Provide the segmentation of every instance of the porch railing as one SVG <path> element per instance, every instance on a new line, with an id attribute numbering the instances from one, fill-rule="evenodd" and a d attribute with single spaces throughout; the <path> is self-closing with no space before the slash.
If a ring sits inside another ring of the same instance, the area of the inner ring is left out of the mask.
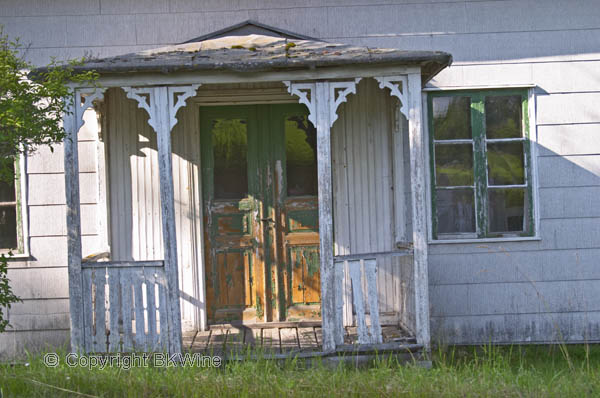
<path id="1" fill-rule="evenodd" d="M 84 346 L 86 352 L 97 352 L 166 351 L 168 346 L 167 297 L 167 283 L 163 261 L 140 261 L 136 262 L 82 262 Z"/>
<path id="2" fill-rule="evenodd" d="M 381 324 L 379 316 L 379 296 L 377 284 L 378 259 L 386 257 L 412 256 L 412 249 L 381 253 L 371 253 L 335 256 L 334 261 L 338 277 L 347 282 L 342 290 L 342 297 L 340 301 L 348 310 L 351 318 L 353 307 L 354 312 L 357 335 L 359 345 L 379 345 L 383 343 Z M 338 316 L 337 321 L 342 323 L 342 317 Z M 367 323 L 367 313 L 369 321 Z"/>

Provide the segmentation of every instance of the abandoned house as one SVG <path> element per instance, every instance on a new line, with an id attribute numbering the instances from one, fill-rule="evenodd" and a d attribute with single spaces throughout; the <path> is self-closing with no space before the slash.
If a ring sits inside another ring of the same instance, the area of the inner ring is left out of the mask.
<path id="1" fill-rule="evenodd" d="M 600 39 L 600 8 L 596 2 L 538 1 L 391 1 L 371 5 L 351 0 L 252 2 L 61 0 L 50 3 L 9 1 L 0 5 L 0 21 L 6 33 L 30 43 L 26 56 L 40 68 L 54 56 L 64 59 L 86 55 L 78 70 L 95 70 L 101 75 L 95 87 L 73 86 L 74 107 L 63 119 L 69 138 L 52 152 L 43 147 L 16 162 L 14 184 L 2 187 L 0 202 L 0 250 L 14 250 L 8 274 L 16 294 L 23 299 L 8 312 L 12 328 L 0 335 L 0 356 L 11 356 L 51 344 L 88 352 L 182 350 L 269 345 L 280 354 L 326 355 L 338 352 L 427 350 L 432 344 L 591 342 L 600 340 L 600 267 L 600 214 L 596 203 L 600 193 Z"/>

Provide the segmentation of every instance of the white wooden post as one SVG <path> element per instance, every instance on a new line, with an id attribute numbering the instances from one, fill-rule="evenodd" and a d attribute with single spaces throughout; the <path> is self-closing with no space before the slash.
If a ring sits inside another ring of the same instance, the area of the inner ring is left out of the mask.
<path id="1" fill-rule="evenodd" d="M 69 297 L 70 314 L 71 352 L 83 352 L 85 344 L 84 339 L 84 315 L 82 285 L 81 268 L 82 257 L 80 207 L 79 180 L 77 126 L 75 107 L 73 105 L 72 113 L 63 115 L 63 123 L 67 134 L 64 141 L 64 167 L 65 177 L 66 209 L 68 261 Z"/>
<path id="2" fill-rule="evenodd" d="M 361 80 L 359 78 L 349 82 L 322 82 L 293 84 L 288 81 L 284 81 L 290 93 L 298 96 L 301 102 L 309 108 L 309 120 L 315 125 L 317 132 L 318 199 L 320 254 L 321 306 L 323 352 L 334 352 L 337 346 L 343 344 L 344 333 L 342 304 L 343 296 L 342 274 L 341 269 L 336 272 L 333 257 L 334 242 L 333 231 L 333 204 L 332 181 L 331 128 L 337 117 L 336 111 L 339 105 L 346 100 L 347 94 L 356 93 L 356 84 Z"/>
<path id="3" fill-rule="evenodd" d="M 428 352 L 430 345 L 430 324 L 429 309 L 427 225 L 426 200 L 426 181 L 425 172 L 428 168 L 425 162 L 425 155 L 423 138 L 421 92 L 421 72 L 407 75 L 375 77 L 379 84 L 380 88 L 388 88 L 391 95 L 396 96 L 400 101 L 400 112 L 407 117 L 409 126 L 409 138 L 410 160 L 413 243 L 414 250 L 413 259 L 414 269 L 416 333 L 417 343 L 422 344 Z M 397 234 L 401 234 L 403 230 L 397 229 Z"/>
<path id="4" fill-rule="evenodd" d="M 84 321 L 84 301 L 82 283 L 82 273 L 81 269 L 82 257 L 79 177 L 78 150 L 78 132 L 83 124 L 83 115 L 86 109 L 92 106 L 94 101 L 102 97 L 105 89 L 86 89 L 74 90 L 71 107 L 63 116 L 63 123 L 66 133 L 64 144 L 65 199 L 67 207 L 66 211 L 67 233 L 69 295 L 70 315 L 71 348 L 72 352 L 83 352 L 85 348 Z"/>
<path id="5" fill-rule="evenodd" d="M 167 281 L 167 288 L 168 348 L 170 353 L 180 353 L 182 346 L 181 313 L 180 308 L 176 230 L 173 183 L 171 136 L 171 130 L 177 122 L 176 115 L 178 109 L 185 104 L 186 99 L 195 93 L 199 85 L 178 87 L 169 87 L 165 86 L 137 88 L 124 87 L 128 97 L 138 101 L 138 106 L 146 110 L 149 115 L 149 124 L 157 134 L 158 160 L 159 166 L 163 245 L 164 264 Z"/>
<path id="6" fill-rule="evenodd" d="M 413 243 L 414 249 L 414 276 L 416 307 L 416 332 L 417 343 L 423 344 L 425 350 L 430 351 L 430 323 L 429 308 L 427 225 L 426 198 L 426 177 L 425 170 L 429 169 L 425 163 L 425 156 L 422 121 L 421 84 L 421 73 L 410 73 L 408 77 L 408 92 L 409 102 L 408 109 L 409 134 L 412 212 Z"/>
<path id="7" fill-rule="evenodd" d="M 336 316 L 335 309 L 335 277 L 333 255 L 333 207 L 331 163 L 330 115 L 329 108 L 330 99 L 329 82 L 317 82 L 315 92 L 317 143 L 318 189 L 318 202 L 320 249 L 321 306 L 323 341 L 323 351 L 328 352 L 335 351 L 336 345 L 340 343 L 335 320 Z"/>

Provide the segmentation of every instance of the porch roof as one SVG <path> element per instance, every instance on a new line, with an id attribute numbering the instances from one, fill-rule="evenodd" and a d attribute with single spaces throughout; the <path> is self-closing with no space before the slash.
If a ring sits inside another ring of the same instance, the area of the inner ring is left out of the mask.
<path id="1" fill-rule="evenodd" d="M 287 38 L 252 34 L 243 36 L 229 36 L 195 42 L 190 42 L 111 57 L 91 59 L 75 67 L 76 72 L 94 70 L 102 74 L 122 73 L 126 74 L 151 72 L 168 73 L 199 71 L 263 72 L 288 70 L 289 71 L 353 65 L 392 66 L 421 66 L 423 84 L 452 62 L 452 57 L 449 53 L 437 51 L 413 51 L 355 46 L 346 44 L 337 44 L 316 40 L 298 40 Z"/>

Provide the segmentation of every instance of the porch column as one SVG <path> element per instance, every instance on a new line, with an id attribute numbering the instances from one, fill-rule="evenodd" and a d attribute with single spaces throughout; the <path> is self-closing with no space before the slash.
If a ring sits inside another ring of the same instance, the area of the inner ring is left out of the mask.
<path id="1" fill-rule="evenodd" d="M 71 352 L 84 352 L 85 348 L 83 294 L 82 289 L 82 274 L 81 270 L 82 258 L 79 178 L 78 151 L 78 132 L 83 124 L 83 112 L 93 105 L 93 101 L 102 98 L 104 89 L 81 89 L 73 91 L 73 96 L 67 99 L 67 108 L 63 118 L 63 126 L 66 132 L 64 143 L 64 157 L 65 191 L 66 206 L 68 279 L 69 283 L 70 329 Z"/>
<path id="2" fill-rule="evenodd" d="M 178 87 L 166 87 L 168 86 L 134 88 L 130 87 L 123 87 L 128 97 L 138 101 L 138 106 L 146 110 L 149 115 L 149 124 L 157 134 L 157 138 L 162 224 L 164 266 L 167 279 L 167 291 L 168 345 L 169 353 L 181 353 L 182 344 L 181 315 L 180 311 L 176 230 L 174 203 L 171 138 L 171 130 L 177 122 L 176 115 L 178 109 L 185 104 L 186 99 L 195 93 L 199 85 Z"/>
<path id="3" fill-rule="evenodd" d="M 389 88 L 390 94 L 400 99 L 400 112 L 408 119 L 411 178 L 412 222 L 413 236 L 413 261 L 414 267 L 416 335 L 417 343 L 423 345 L 427 352 L 430 347 L 430 329 L 428 275 L 428 260 L 425 170 L 426 169 L 422 122 L 421 87 L 421 73 L 417 72 L 399 76 L 390 76 L 374 77 L 379 83 L 380 88 Z"/>
<path id="4" fill-rule="evenodd" d="M 320 251 L 321 305 L 323 352 L 335 351 L 336 345 L 343 343 L 343 333 L 340 337 L 339 326 L 336 321 L 335 302 L 335 295 L 336 289 L 333 256 L 333 202 L 332 185 L 330 121 L 329 104 L 331 102 L 328 82 L 317 82 L 315 91 L 317 146 L 318 188 L 318 203 Z"/>
<path id="5" fill-rule="evenodd" d="M 293 84 L 288 81 L 283 82 L 287 85 L 290 93 L 299 97 L 301 102 L 309 108 L 309 120 L 315 125 L 317 132 L 318 201 L 320 252 L 321 306 L 323 352 L 334 352 L 337 346 L 343 344 L 344 331 L 343 326 L 343 297 L 342 287 L 343 269 L 335 270 L 333 256 L 334 245 L 333 226 L 332 160 L 331 155 L 331 128 L 337 117 L 336 111 L 339 105 L 346 100 L 346 96 L 351 93 L 356 93 L 356 84 L 361 80 L 359 78 L 349 82 L 329 82 L 303 83 Z"/>
<path id="6" fill-rule="evenodd" d="M 63 124 L 67 134 L 64 141 L 64 160 L 66 207 L 68 263 L 69 297 L 70 319 L 70 331 L 71 351 L 76 353 L 84 351 L 83 301 L 81 271 L 82 254 L 81 239 L 80 200 L 78 174 L 79 176 L 77 136 L 76 119 L 74 114 L 66 114 L 63 118 Z M 74 113 L 74 107 L 69 111 Z"/>
<path id="7" fill-rule="evenodd" d="M 426 168 L 422 121 L 421 77 L 421 73 L 409 73 L 408 78 L 408 109 L 411 188 L 412 212 L 414 274 L 416 302 L 416 338 L 418 344 L 423 344 L 425 350 L 430 351 L 430 325 L 429 302 L 427 225 L 425 172 Z"/>

